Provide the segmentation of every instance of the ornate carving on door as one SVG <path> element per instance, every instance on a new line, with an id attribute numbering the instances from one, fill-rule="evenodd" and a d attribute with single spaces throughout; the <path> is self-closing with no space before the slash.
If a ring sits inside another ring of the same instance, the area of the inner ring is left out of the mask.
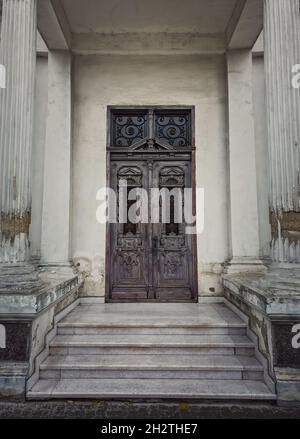
<path id="1" fill-rule="evenodd" d="M 152 189 L 162 190 L 167 188 L 171 195 L 166 205 L 160 202 L 159 206 L 159 222 L 154 222 L 150 215 L 147 223 L 133 221 L 128 213 L 134 201 L 127 199 L 126 210 L 126 218 L 108 226 L 107 253 L 107 299 L 111 301 L 196 301 L 197 291 L 195 237 L 185 234 L 185 223 L 178 220 L 178 211 L 184 212 L 184 189 L 192 187 L 193 175 L 193 112 L 191 107 L 171 108 L 160 107 L 154 108 L 120 108 L 110 107 L 109 112 L 108 149 L 109 186 L 116 191 L 119 205 L 124 201 L 121 195 L 122 186 L 126 185 L 127 195 L 133 189 L 141 188 L 147 191 L 149 200 Z"/>

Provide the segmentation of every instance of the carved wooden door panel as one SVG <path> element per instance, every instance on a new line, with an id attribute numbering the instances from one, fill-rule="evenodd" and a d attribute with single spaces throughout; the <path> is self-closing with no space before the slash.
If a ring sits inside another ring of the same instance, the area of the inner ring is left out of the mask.
<path id="1" fill-rule="evenodd" d="M 145 109 L 119 108 L 113 107 L 110 114 L 108 137 L 109 186 L 117 193 L 118 207 L 117 223 L 110 224 L 109 229 L 107 253 L 108 268 L 107 298 L 111 301 L 196 301 L 197 291 L 195 237 L 186 233 L 186 225 L 184 221 L 184 210 L 185 204 L 184 189 L 192 187 L 192 159 L 193 155 L 192 116 L 191 110 L 186 108 L 167 109 L 162 107 Z M 120 207 L 124 201 L 124 190 L 127 194 L 133 190 L 145 189 L 147 196 L 148 216 L 146 222 L 132 220 L 128 214 L 137 199 L 127 200 L 125 218 L 119 220 Z M 155 202 L 159 201 L 155 219 L 153 215 L 151 202 L 153 189 L 160 193 Z M 165 199 L 163 194 L 168 194 Z"/>
<path id="2" fill-rule="evenodd" d="M 184 188 L 191 188 L 191 172 L 190 161 L 180 162 L 174 161 L 159 161 L 154 163 L 153 168 L 153 187 L 157 188 L 161 191 L 165 189 L 167 195 L 165 198 L 162 196 L 159 203 L 160 209 L 159 215 L 161 220 L 152 226 L 153 271 L 153 279 L 154 295 L 157 300 L 190 300 L 193 298 L 192 279 L 193 274 L 192 269 L 192 245 L 191 236 L 186 234 L 186 225 L 184 219 L 184 203 L 188 201 L 184 198 Z"/>
<path id="3" fill-rule="evenodd" d="M 148 180 L 147 163 L 142 161 L 134 162 L 118 161 L 112 163 L 112 180 L 111 178 L 112 187 L 117 195 L 118 211 L 118 222 L 111 225 L 111 246 L 112 252 L 111 263 L 112 285 L 113 299 L 148 299 L 148 293 L 148 224 L 142 223 L 134 223 L 129 221 L 128 216 L 128 212 L 132 203 L 127 200 L 127 210 L 124 212 L 127 217 L 122 220 L 119 215 L 119 208 L 120 204 L 132 189 L 148 187 Z M 122 196 L 122 182 L 125 183 L 127 188 Z"/>

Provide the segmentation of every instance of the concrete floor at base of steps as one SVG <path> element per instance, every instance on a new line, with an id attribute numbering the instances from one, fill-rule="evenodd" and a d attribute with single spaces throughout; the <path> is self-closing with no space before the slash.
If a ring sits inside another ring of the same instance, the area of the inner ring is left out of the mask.
<path id="1" fill-rule="evenodd" d="M 127 401 L 97 400 L 88 401 L 74 400 L 30 401 L 14 403 L 6 402 L 0 402 L 0 419 L 92 419 L 110 421 L 114 419 L 162 419 L 160 420 L 202 419 L 300 419 L 300 405 L 297 407 L 293 406 L 283 407 L 278 406 L 275 402 L 268 403 L 260 401 L 258 402 L 247 402 L 243 401 L 233 402 L 227 402 L 223 401 L 215 402 L 211 401 L 207 402 L 188 402 L 184 400 L 176 401 Z M 58 428 L 54 423 L 54 428 Z"/>

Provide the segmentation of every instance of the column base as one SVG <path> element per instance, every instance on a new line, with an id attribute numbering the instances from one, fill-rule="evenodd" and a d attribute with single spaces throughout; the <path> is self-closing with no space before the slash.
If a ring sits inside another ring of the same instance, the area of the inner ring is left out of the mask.
<path id="1" fill-rule="evenodd" d="M 248 273 L 246 272 L 255 273 L 265 273 L 267 272 L 267 268 L 261 260 L 256 258 L 240 257 L 242 258 L 233 257 L 227 264 L 225 268 L 225 274 Z"/>
<path id="2" fill-rule="evenodd" d="M 40 261 L 38 265 L 38 268 L 41 273 L 55 274 L 60 275 L 67 275 L 71 277 L 75 276 L 78 272 L 72 263 L 72 262 L 68 261 L 64 262 L 53 262 L 55 261 L 50 262 Z"/>

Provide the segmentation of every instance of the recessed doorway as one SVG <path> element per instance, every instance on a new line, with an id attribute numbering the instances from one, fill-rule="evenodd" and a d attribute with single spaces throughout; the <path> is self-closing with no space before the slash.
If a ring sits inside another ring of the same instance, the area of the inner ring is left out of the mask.
<path id="1" fill-rule="evenodd" d="M 197 300 L 197 278 L 196 235 L 186 233 L 185 203 L 187 202 L 185 194 L 190 190 L 191 210 L 195 213 L 194 184 L 194 112 L 192 107 L 152 107 L 148 108 L 134 107 L 110 107 L 108 111 L 108 185 L 116 193 L 117 221 L 108 225 L 107 236 L 107 280 L 106 297 L 108 301 L 167 301 L 174 302 L 181 301 L 188 302 Z M 130 212 L 137 212 L 141 218 L 141 211 L 134 206 L 138 198 L 129 194 L 146 194 L 140 205 L 147 204 L 147 219 L 143 221 L 132 220 Z M 120 221 L 120 203 L 124 203 L 126 197 L 125 218 Z M 154 214 L 155 196 L 157 203 Z M 163 193 L 168 196 L 156 196 Z"/>

